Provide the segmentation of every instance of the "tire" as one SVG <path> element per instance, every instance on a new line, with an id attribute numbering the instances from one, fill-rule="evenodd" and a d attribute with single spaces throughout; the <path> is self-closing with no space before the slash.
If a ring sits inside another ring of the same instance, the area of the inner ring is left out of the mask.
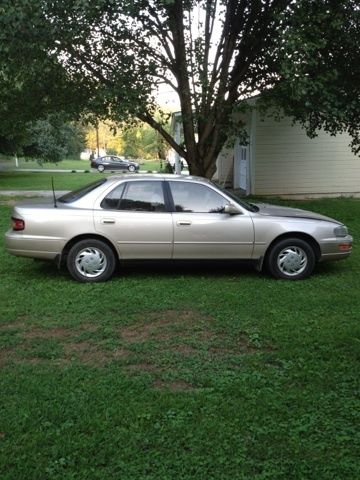
<path id="1" fill-rule="evenodd" d="M 113 275 L 116 265 L 116 258 L 111 248 L 105 243 L 99 240 L 93 239 L 87 239 L 78 242 L 71 248 L 67 257 L 67 268 L 71 276 L 76 280 L 80 282 L 100 282 L 108 280 Z"/>
<path id="2" fill-rule="evenodd" d="M 296 280 L 300 280 L 309 277 L 312 273 L 315 267 L 316 259 L 314 250 L 308 242 L 298 238 L 288 238 L 286 239 L 280 240 L 272 246 L 267 256 L 266 265 L 269 272 L 272 276 L 279 279 Z"/>
<path id="3" fill-rule="evenodd" d="M 97 169 L 100 173 L 104 172 L 105 168 L 104 165 L 100 164 L 101 165 L 98 165 Z"/>
<path id="4" fill-rule="evenodd" d="M 135 172 L 135 170 L 136 170 L 134 165 L 129 165 L 128 167 L 128 171 L 131 172 Z"/>

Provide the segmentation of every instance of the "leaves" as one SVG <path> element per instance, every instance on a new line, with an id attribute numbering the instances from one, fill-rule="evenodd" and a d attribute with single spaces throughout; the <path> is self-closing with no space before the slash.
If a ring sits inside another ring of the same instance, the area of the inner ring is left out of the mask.
<path id="1" fill-rule="evenodd" d="M 360 13 L 357 2 L 350 0 L 343 2 L 325 2 L 325 5 L 319 2 L 308 0 L 298 4 L 292 17 L 289 28 L 283 33 L 283 41 L 277 53 L 277 69 L 279 73 L 279 79 L 273 91 L 264 96 L 265 105 L 269 102 L 278 107 L 303 125 L 310 136 L 314 136 L 320 127 L 333 134 L 347 131 L 353 138 L 352 145 L 354 152 L 360 152 L 360 139 L 359 134 L 360 116 L 359 112 L 360 96 L 360 51 L 359 47 L 360 29 Z"/>
<path id="2" fill-rule="evenodd" d="M 91 113 L 97 120 L 106 119 L 121 123 L 135 118 L 147 122 L 188 162 L 192 173 L 211 177 L 215 170 L 216 157 L 235 131 L 245 126 L 235 121 L 234 108 L 255 94 L 263 93 L 265 109 L 275 107 L 303 123 L 311 136 L 321 127 L 332 133 L 347 131 L 352 135 L 354 149 L 359 143 L 359 10 L 357 0 L 340 2 L 313 0 L 251 0 L 247 1 L 233 0 L 127 0 L 122 2 L 99 0 L 18 1 L 2 0 L 0 21 L 0 130 L 5 137 L 12 134 L 14 125 L 43 117 L 54 111 L 66 111 L 70 117 Z M 184 137 L 182 146 L 172 138 L 156 117 L 156 92 L 160 83 L 164 84 L 178 96 L 182 115 Z"/>

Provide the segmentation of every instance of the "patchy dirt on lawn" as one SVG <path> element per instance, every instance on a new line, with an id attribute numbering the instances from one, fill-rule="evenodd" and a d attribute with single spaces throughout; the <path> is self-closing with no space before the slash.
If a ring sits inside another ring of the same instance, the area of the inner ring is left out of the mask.
<path id="1" fill-rule="evenodd" d="M 80 342 L 78 343 L 69 343 L 64 345 L 64 350 L 66 354 L 66 358 L 75 358 L 82 363 L 88 365 L 98 367 L 102 367 L 110 362 L 115 359 L 121 358 L 125 358 L 130 354 L 126 350 L 119 348 L 113 351 L 108 351 L 99 349 L 94 345 L 89 342 Z"/>
<path id="2" fill-rule="evenodd" d="M 184 311 L 166 310 L 159 312 L 150 312 L 145 322 L 137 322 L 132 325 L 124 327 L 119 327 L 118 332 L 121 337 L 129 343 L 142 343 L 150 340 L 155 341 L 160 341 L 167 340 L 178 337 L 186 338 L 190 338 L 195 334 L 198 339 L 205 339 L 212 336 L 211 327 L 213 320 L 210 316 L 202 315 L 199 312 L 186 310 Z"/>
<path id="3" fill-rule="evenodd" d="M 121 371 L 130 376 L 146 373 L 153 377 L 153 388 L 158 390 L 181 391 L 190 390 L 197 387 L 182 379 L 181 372 L 183 368 L 210 371 L 221 363 L 226 364 L 227 368 L 238 369 L 243 355 L 256 353 L 260 349 L 251 344 L 249 337 L 243 332 L 233 336 L 224 333 L 216 327 L 215 319 L 210 316 L 194 310 L 166 310 L 162 311 L 151 311 L 146 315 L 130 317 L 126 326 L 115 326 L 104 334 L 98 325 L 92 324 L 83 325 L 76 329 L 61 327 L 44 328 L 37 326 L 31 327 L 24 317 L 19 318 L 17 322 L 0 325 L 0 334 L 5 336 L 4 343 L 9 334 L 17 340 L 11 347 L 0 350 L 0 369 L 12 363 L 21 363 L 35 366 L 49 363 L 58 367 L 67 366 L 78 363 L 91 367 L 102 368 L 114 362 Z M 172 380 L 163 380 L 171 374 Z"/>
<path id="4" fill-rule="evenodd" d="M 73 337 L 73 332 L 68 329 L 58 327 L 54 328 L 44 329 L 36 328 L 27 331 L 23 333 L 23 338 L 28 339 L 41 338 L 45 338 L 49 339 L 51 338 L 56 339 L 60 339 L 69 338 Z"/>

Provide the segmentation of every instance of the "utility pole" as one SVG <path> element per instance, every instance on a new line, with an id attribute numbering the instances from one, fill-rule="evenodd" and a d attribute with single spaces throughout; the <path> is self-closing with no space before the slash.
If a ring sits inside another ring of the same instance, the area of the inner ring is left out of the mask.
<path id="1" fill-rule="evenodd" d="M 175 166 L 174 164 L 175 170 L 174 168 L 175 172 L 173 173 L 180 175 L 181 173 L 181 161 L 180 156 L 176 151 L 175 153 Z M 175 125 L 175 141 L 179 144 L 180 144 L 181 134 L 181 127 L 180 122 L 176 122 Z"/>
<path id="2" fill-rule="evenodd" d="M 95 128 L 96 130 L 96 145 L 97 153 L 97 157 L 100 157 L 99 140 L 99 128 L 97 123 Z"/>

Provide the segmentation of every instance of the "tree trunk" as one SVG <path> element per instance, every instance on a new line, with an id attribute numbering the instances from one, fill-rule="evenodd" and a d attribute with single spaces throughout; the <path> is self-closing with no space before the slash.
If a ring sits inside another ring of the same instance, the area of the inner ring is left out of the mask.
<path id="1" fill-rule="evenodd" d="M 210 163 L 205 160 L 206 159 L 201 158 L 197 158 L 196 161 L 192 161 L 189 157 L 188 162 L 189 168 L 189 172 L 191 175 L 200 176 L 211 180 L 216 171 L 216 163 L 215 161 Z"/>

